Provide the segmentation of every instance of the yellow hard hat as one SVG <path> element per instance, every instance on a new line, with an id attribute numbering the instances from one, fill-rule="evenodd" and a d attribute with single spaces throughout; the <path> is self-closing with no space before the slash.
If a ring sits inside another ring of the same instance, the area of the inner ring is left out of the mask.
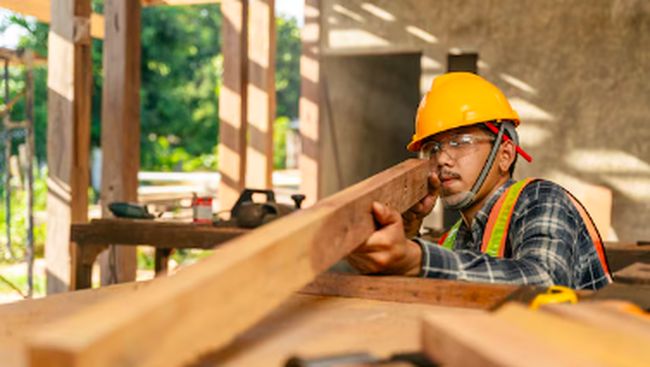
<path id="1" fill-rule="evenodd" d="M 418 108 L 415 123 L 415 133 L 407 147 L 409 151 L 415 152 L 419 150 L 423 140 L 438 133 L 463 126 L 467 126 L 483 122 L 509 120 L 514 122 L 515 126 L 519 125 L 519 116 L 512 108 L 503 93 L 495 86 L 476 74 L 465 72 L 452 72 L 441 75 L 434 80 L 430 89 L 423 98 Z"/>

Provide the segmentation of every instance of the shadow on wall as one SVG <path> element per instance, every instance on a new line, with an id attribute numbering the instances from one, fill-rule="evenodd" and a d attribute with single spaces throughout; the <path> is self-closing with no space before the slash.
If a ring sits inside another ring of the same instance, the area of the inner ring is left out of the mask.
<path id="1" fill-rule="evenodd" d="M 595 4 L 585 0 L 572 0 L 561 9 L 542 2 L 506 0 L 495 6 L 489 2 L 475 1 L 456 2 L 452 1 L 323 0 L 323 34 L 325 49 L 365 52 L 393 51 L 397 49 L 421 49 L 421 93 L 428 89 L 432 80 L 447 68 L 443 63 L 447 55 L 469 51 L 479 53 L 479 72 L 503 89 L 522 119 L 520 130 L 522 144 L 535 158 L 531 165 L 520 160 L 517 171 L 519 177 L 531 176 L 550 178 L 568 186 L 602 185 L 613 192 L 612 232 L 609 238 L 630 241 L 650 239 L 650 228 L 645 224 L 650 216 L 650 168 L 647 144 L 650 139 L 650 129 L 646 126 L 650 108 L 644 100 L 642 79 L 647 79 L 649 67 L 639 68 L 638 62 L 649 59 L 640 56 L 650 54 L 647 32 L 641 32 L 650 21 L 642 2 L 634 1 L 622 5 L 610 0 Z M 626 63 L 630 63 L 628 73 L 615 73 L 611 70 L 626 70 Z"/>

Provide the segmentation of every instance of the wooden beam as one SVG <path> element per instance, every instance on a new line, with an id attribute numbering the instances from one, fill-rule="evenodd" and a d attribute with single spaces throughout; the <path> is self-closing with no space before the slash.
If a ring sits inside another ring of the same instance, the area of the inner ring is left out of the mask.
<path id="1" fill-rule="evenodd" d="M 219 154 L 219 168 L 221 175 L 218 194 L 221 210 L 231 209 L 245 185 L 246 165 L 247 86 L 248 82 L 248 0 L 224 0 L 221 7 L 223 16 L 223 24 L 222 28 L 223 38 L 223 84 L 220 90 L 219 101 L 219 115 L 220 121 L 218 150 Z"/>
<path id="2" fill-rule="evenodd" d="M 319 276 L 311 283 L 301 290 L 301 293 L 331 296 L 350 297 L 406 303 L 421 303 L 442 306 L 487 309 L 491 309 L 519 288 L 515 285 L 495 284 L 482 284 L 445 280 L 390 276 L 366 276 L 346 274 L 324 273 Z"/>
<path id="3" fill-rule="evenodd" d="M 107 1 L 104 8 L 106 17 L 113 20 L 106 24 L 103 58 L 104 78 L 102 102 L 102 127 L 101 131 L 102 163 L 101 201 L 103 217 L 112 217 L 107 205 L 115 201 L 138 202 L 138 174 L 140 166 L 140 61 L 141 5 L 140 0 Z M 99 258 L 102 285 L 135 281 L 137 264 L 135 246 L 115 246 L 102 253 Z M 119 241 L 111 244 L 118 245 Z"/>
<path id="4" fill-rule="evenodd" d="M 643 263 L 637 262 L 622 269 L 614 273 L 614 280 L 617 282 L 632 284 L 639 284 L 650 285 L 650 263 Z"/>
<path id="5" fill-rule="evenodd" d="M 321 0 L 305 0 L 305 12 L 304 26 L 301 32 L 302 42 L 302 52 L 300 64 L 301 82 L 301 91 L 299 105 L 299 111 L 300 123 L 299 130 L 301 138 L 301 152 L 299 158 L 299 166 L 301 177 L 300 191 L 306 196 L 305 205 L 311 205 L 319 199 L 321 194 L 321 110 L 320 66 L 321 36 Z"/>
<path id="6" fill-rule="evenodd" d="M 429 313 L 424 320 L 422 330 L 422 348 L 424 352 L 436 365 L 453 366 L 517 366 L 521 365 L 532 366 L 588 366 L 599 365 L 587 356 L 583 356 L 582 350 L 566 351 L 544 343 L 540 343 L 535 335 L 496 318 L 491 313 L 475 314 L 466 314 L 450 311 L 441 311 L 434 313 Z"/>
<path id="7" fill-rule="evenodd" d="M 50 23 L 51 19 L 51 2 L 56 0 L 0 0 L 0 8 L 4 8 L 25 15 L 34 17 L 39 21 L 45 23 Z M 91 13 L 90 18 L 90 33 L 93 38 L 102 39 L 104 38 L 104 16 L 96 13 Z"/>
<path id="8" fill-rule="evenodd" d="M 88 21 L 90 14 L 90 0 L 54 0 L 53 4 L 48 44 L 49 55 L 48 70 L 48 107 L 47 156 L 48 160 L 47 199 L 48 222 L 45 249 L 47 281 L 47 293 L 65 292 L 74 281 L 71 270 L 75 247 L 70 241 L 70 224 L 81 223 L 87 222 L 89 167 L 90 122 L 92 82 L 91 46 Z"/>
<path id="9" fill-rule="evenodd" d="M 371 210 L 372 201 L 379 201 L 403 213 L 427 193 L 427 179 L 430 169 L 428 160 L 408 160 L 336 194 L 312 207 L 277 220 L 223 245 L 210 257 L 170 277 L 156 279 L 142 292 L 102 302 L 40 329 L 29 342 L 30 357 L 32 366 L 112 366 L 125 361 L 138 366 L 179 365 L 207 351 L 221 347 L 266 315 L 295 291 L 301 288 L 364 241 L 376 229 Z"/>
<path id="10" fill-rule="evenodd" d="M 496 316 L 502 323 L 506 323 L 532 334 L 540 341 L 538 345 L 545 344 L 576 356 L 590 360 L 592 365 L 623 366 L 638 366 L 646 364 L 650 357 L 650 352 L 647 347 L 650 341 L 635 334 L 630 334 L 621 328 L 606 328 L 592 324 L 580 322 L 572 318 L 565 318 L 545 312 L 536 312 L 519 305 L 509 304 L 497 310 Z M 580 307 L 579 303 L 573 307 Z M 639 322 L 646 322 L 640 318 Z"/>
<path id="11" fill-rule="evenodd" d="M 26 300 L 0 306 L 0 337 L 15 337 L 25 333 L 32 327 L 38 327 L 65 317 L 70 314 L 78 312 L 91 305 L 112 297 L 118 297 L 136 292 L 147 286 L 150 282 L 134 282 L 78 291 L 58 294 L 38 299 Z"/>
<path id="12" fill-rule="evenodd" d="M 142 6 L 181 6 L 194 5 L 209 4 L 213 4 L 220 3 L 222 0 L 142 0 Z"/>
<path id="13" fill-rule="evenodd" d="M 276 41 L 275 18 L 275 0 L 252 0 L 249 5 L 248 34 L 248 112 L 248 124 L 249 140 L 247 149 L 246 176 L 246 187 L 261 189 L 272 189 L 273 155 L 273 125 L 275 118 L 275 57 Z"/>
<path id="14" fill-rule="evenodd" d="M 159 248 L 197 248 L 212 249 L 216 245 L 235 238 L 250 231 L 249 229 L 216 227 L 209 225 L 202 225 L 191 223 L 185 223 L 144 220 L 116 219 L 94 219 L 88 224 L 78 224 L 72 226 L 72 240 L 81 245 L 89 244 L 94 245 L 108 245 L 118 243 L 125 245 L 149 245 Z"/>

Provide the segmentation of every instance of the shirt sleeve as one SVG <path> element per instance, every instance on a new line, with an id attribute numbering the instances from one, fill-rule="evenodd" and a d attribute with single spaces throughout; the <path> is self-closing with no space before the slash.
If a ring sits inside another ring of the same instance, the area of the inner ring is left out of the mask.
<path id="1" fill-rule="evenodd" d="M 557 195 L 530 195 L 534 198 L 524 198 L 522 205 L 518 201 L 509 232 L 509 238 L 512 244 L 512 258 L 495 258 L 479 251 L 467 250 L 448 250 L 434 243 L 421 239 L 416 239 L 422 249 L 422 265 L 420 276 L 481 282 L 523 284 L 548 286 L 556 284 L 574 287 L 571 265 L 577 236 L 575 228 L 579 228 L 581 224 L 576 217 L 577 213 L 564 194 Z"/>

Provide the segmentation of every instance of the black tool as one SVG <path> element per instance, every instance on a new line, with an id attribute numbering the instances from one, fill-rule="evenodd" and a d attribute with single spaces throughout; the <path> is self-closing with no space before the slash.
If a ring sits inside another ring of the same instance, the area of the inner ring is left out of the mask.
<path id="1" fill-rule="evenodd" d="M 109 210 L 112 212 L 115 217 L 121 218 L 144 219 L 152 219 L 156 217 L 153 214 L 149 213 L 146 206 L 132 203 L 122 202 L 113 202 L 108 205 Z"/>
<path id="2" fill-rule="evenodd" d="M 242 193 L 231 210 L 231 220 L 224 223 L 218 223 L 218 225 L 232 225 L 244 228 L 255 228 L 261 225 L 288 214 L 300 208 L 305 196 L 300 194 L 290 196 L 294 202 L 294 206 L 275 202 L 275 195 L 272 190 L 252 189 L 246 188 Z M 252 201 L 255 194 L 264 194 L 266 201 L 261 203 Z"/>

